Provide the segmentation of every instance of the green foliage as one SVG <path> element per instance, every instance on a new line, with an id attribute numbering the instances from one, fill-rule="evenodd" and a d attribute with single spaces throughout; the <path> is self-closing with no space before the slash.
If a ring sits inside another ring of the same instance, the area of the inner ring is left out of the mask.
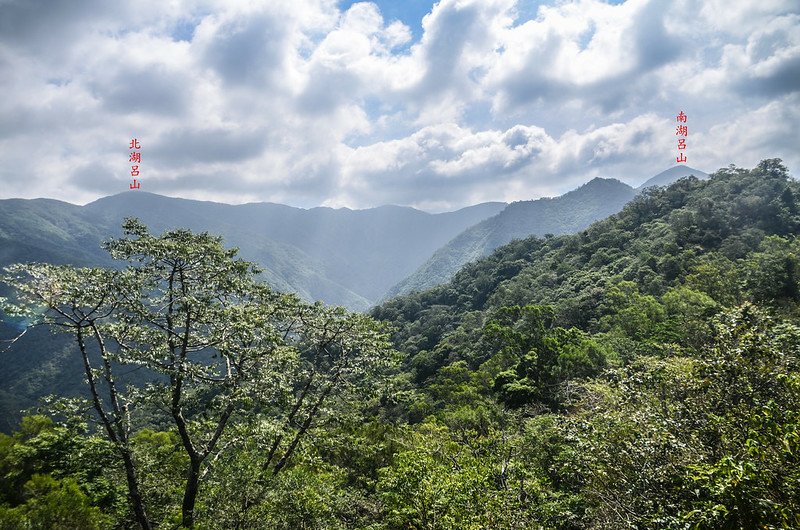
<path id="1" fill-rule="evenodd" d="M 105 244 L 113 256 L 128 263 L 124 269 L 79 268 L 44 264 L 28 264 L 9 267 L 3 280 L 16 289 L 16 302 L 7 306 L 7 313 L 35 319 L 73 335 L 88 384 L 92 411 L 124 467 L 131 505 L 139 525 L 149 529 L 152 520 L 169 520 L 179 505 L 183 526 L 192 527 L 201 482 L 221 453 L 240 444 L 246 427 L 256 423 L 271 424 L 263 442 L 271 449 L 259 465 L 263 472 L 277 474 L 292 463 L 293 455 L 319 422 L 335 411 L 348 411 L 354 399 L 374 393 L 367 383 L 380 381 L 380 375 L 394 363 L 382 326 L 363 314 L 349 314 L 343 309 L 303 303 L 294 296 L 276 293 L 254 279 L 259 271 L 252 263 L 236 258 L 237 250 L 223 248 L 221 238 L 178 229 L 154 237 L 141 222 L 131 218 L 124 223 L 124 237 Z M 120 366 L 128 373 L 142 369 L 143 382 L 135 386 L 117 377 Z M 175 430 L 169 433 L 132 432 L 132 425 L 154 424 Z M 169 443 L 167 452 L 144 450 L 149 445 Z M 174 496 L 183 489 L 183 502 L 178 504 Z M 147 515 L 147 503 L 159 506 Z M 165 471 L 155 478 L 152 473 L 157 467 Z"/>
<path id="2" fill-rule="evenodd" d="M 777 236 L 768 236 L 762 241 L 757 252 L 750 254 L 744 262 L 744 285 L 747 291 L 751 293 L 753 300 L 760 302 L 775 302 L 797 304 L 800 300 L 800 239 L 789 239 Z"/>
<path id="3" fill-rule="evenodd" d="M 441 529 L 787 529 L 800 527 L 800 302 L 798 298 L 798 187 L 778 160 L 766 160 L 752 170 L 722 169 L 705 183 L 689 177 L 665 189 L 646 190 L 620 213 L 577 234 L 515 241 L 458 272 L 449 284 L 388 302 L 372 312 L 391 326 L 391 340 L 404 357 L 398 369 L 383 326 L 370 318 L 276 294 L 254 280 L 252 267 L 211 236 L 178 230 L 154 237 L 140 224 L 130 223 L 128 236 L 109 245 L 129 266 L 112 270 L 30 265 L 13 269 L 7 280 L 56 314 L 31 311 L 26 316 L 85 327 L 88 339 L 109 338 L 87 353 L 87 379 L 109 388 L 109 376 L 130 369 L 151 374 L 148 385 L 113 377 L 123 409 L 116 410 L 107 393 L 95 408 L 100 432 L 72 419 L 83 401 L 59 400 L 62 424 L 40 416 L 26 418 L 13 436 L 0 436 L 0 521 L 7 527 L 133 527 L 138 520 L 123 489 L 131 462 L 149 518 L 160 527 L 187 526 L 185 489 L 192 472 L 198 472 L 194 526 L 198 528 Z M 99 435 L 117 432 L 114 443 Z"/>
<path id="4" fill-rule="evenodd" d="M 513 516 L 505 511 L 509 508 L 503 498 L 504 489 L 496 487 L 497 471 L 493 448 L 480 438 L 471 440 L 472 444 L 466 446 L 451 439 L 446 428 L 433 423 L 423 425 L 419 432 L 410 433 L 402 450 L 396 454 L 392 466 L 381 470 L 378 486 L 379 493 L 386 506 L 386 522 L 388 528 L 441 529 L 494 528 L 505 528 L 507 523 Z"/>
<path id="5" fill-rule="evenodd" d="M 132 447 L 140 473 L 142 493 L 146 503 L 151 508 L 149 514 L 152 519 L 167 524 L 177 524 L 180 520 L 181 507 L 180 503 L 185 477 L 185 472 L 188 465 L 188 459 L 182 447 L 180 438 L 174 431 L 158 432 L 146 428 L 137 432 L 131 441 Z"/>
<path id="6" fill-rule="evenodd" d="M 111 447 L 101 439 L 86 435 L 81 426 L 62 426 L 43 416 L 29 416 L 22 419 L 19 431 L 10 436 L 0 434 L 0 523 L 0 528 L 106 528 L 115 517 L 125 513 L 124 491 L 115 485 L 116 474 Z"/>
<path id="7" fill-rule="evenodd" d="M 800 462 L 797 458 L 798 364 L 800 360 L 800 327 L 772 322 L 764 313 L 747 304 L 722 316 L 715 325 L 715 338 L 701 357 L 640 358 L 610 380 L 586 385 L 568 429 L 575 448 L 591 518 L 604 528 L 758 528 L 793 528 L 797 523 L 793 516 L 800 510 L 797 493 Z"/>
<path id="8" fill-rule="evenodd" d="M 52 476 L 35 474 L 24 486 L 22 493 L 27 502 L 14 508 L 0 507 L 0 528 L 12 530 L 36 529 L 69 530 L 77 528 L 89 530 L 100 530 L 107 527 L 110 521 L 101 512 L 99 508 L 91 506 L 87 497 L 80 489 L 74 479 L 55 480 Z"/>
<path id="9" fill-rule="evenodd" d="M 544 527 L 641 528 L 791 528 L 798 525 L 796 444 L 798 357 L 797 323 L 798 187 L 778 161 L 768 159 L 749 171 L 731 168 L 718 171 L 706 182 L 685 178 L 669 188 L 647 190 L 619 213 L 576 235 L 513 242 L 456 274 L 450 284 L 387 302 L 372 313 L 397 325 L 392 340 L 408 355 L 407 368 L 415 371 L 421 391 L 408 420 L 432 415 L 448 423 L 455 402 L 462 401 L 492 411 L 476 434 L 485 438 L 504 416 L 490 398 L 534 417 L 523 421 L 536 441 L 536 448 L 521 452 L 512 460 L 531 471 L 530 484 L 538 484 L 535 506 L 525 512 Z M 417 473 L 432 479 L 439 472 L 416 453 Z M 774 320 L 747 300 L 766 307 L 785 320 Z M 413 498 L 407 498 L 405 508 L 418 515 Z"/>
<path id="10" fill-rule="evenodd" d="M 501 400 L 511 406 L 519 406 L 529 403 L 536 402 L 552 407 L 556 406 L 558 399 L 557 395 L 563 383 L 569 379 L 589 377 L 597 374 L 605 366 L 606 360 L 602 348 L 576 328 L 566 329 L 553 326 L 554 313 L 551 307 L 528 305 L 501 308 L 496 317 L 489 322 L 484 331 L 485 347 L 491 354 L 494 362 L 498 361 L 510 365 L 510 369 L 497 374 L 494 385 Z"/>

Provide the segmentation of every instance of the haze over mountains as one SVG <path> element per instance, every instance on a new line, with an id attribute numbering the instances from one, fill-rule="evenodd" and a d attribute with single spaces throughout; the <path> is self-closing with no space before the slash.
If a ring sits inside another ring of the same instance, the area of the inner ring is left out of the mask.
<path id="1" fill-rule="evenodd" d="M 48 199 L 0 200 L 0 266 L 27 261 L 107 266 L 114 262 L 100 246 L 102 241 L 120 234 L 122 219 L 129 216 L 138 217 L 154 232 L 180 227 L 222 235 L 225 245 L 239 247 L 242 257 L 259 263 L 265 270 L 264 277 L 277 290 L 292 291 L 306 298 L 363 311 L 383 298 L 443 283 L 463 265 L 512 240 L 532 235 L 572 233 L 616 212 L 637 193 L 632 187 L 612 179 L 596 179 L 560 197 L 510 203 L 484 203 L 447 213 L 431 214 L 408 207 L 386 206 L 363 210 L 320 208 L 304 209 L 269 203 L 231 205 L 166 197 L 139 191 L 121 193 L 81 206 Z M 705 173 L 678 165 L 652 178 L 644 183 L 664 185 L 690 173 L 706 178 Z"/>
<path id="2" fill-rule="evenodd" d="M 127 192 L 98 200 L 82 207 L 46 199 L 0 201 L 0 266 L 20 261 L 41 261 L 82 265 L 111 265 L 110 257 L 99 246 L 104 239 L 121 234 L 121 222 L 124 217 L 138 217 L 156 233 L 172 228 L 182 227 L 222 235 L 225 245 L 239 247 L 242 257 L 260 264 L 265 269 L 264 278 L 278 290 L 293 291 L 310 300 L 319 300 L 357 310 L 367 309 L 392 285 L 410 273 L 439 247 L 469 226 L 500 211 L 505 203 L 485 203 L 448 213 L 430 214 L 412 208 L 387 206 L 365 210 L 315 208 L 307 210 L 269 203 L 230 205 L 172 198 L 141 192 Z"/>

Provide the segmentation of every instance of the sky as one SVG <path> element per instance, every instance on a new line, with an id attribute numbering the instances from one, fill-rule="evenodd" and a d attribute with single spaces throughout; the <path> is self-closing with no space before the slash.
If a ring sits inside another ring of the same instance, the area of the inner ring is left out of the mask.
<path id="1" fill-rule="evenodd" d="M 388 204 L 407 205 L 430 211 L 445 211 L 485 201 L 512 201 L 559 195 L 597 176 L 617 178 L 634 186 L 672 165 L 681 154 L 689 166 L 708 172 L 733 164 L 749 169 L 765 158 L 781 158 L 794 176 L 800 167 L 800 4 L 795 0 L 638 0 L 616 1 L 415 0 L 364 2 L 325 0 L 149 0 L 109 2 L 105 0 L 0 0 L 0 198 L 48 197 L 80 204 L 128 190 L 135 177 L 143 192 L 230 203 L 265 201 L 301 206 L 365 208 Z M 686 113 L 687 137 L 676 136 L 676 115 Z M 132 176 L 130 153 L 140 152 L 138 176 Z M 141 142 L 139 151 L 129 149 L 132 137 Z"/>

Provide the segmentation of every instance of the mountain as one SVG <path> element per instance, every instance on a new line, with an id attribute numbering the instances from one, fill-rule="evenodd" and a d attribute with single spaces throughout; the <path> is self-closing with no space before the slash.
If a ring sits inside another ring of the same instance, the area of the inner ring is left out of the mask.
<path id="1" fill-rule="evenodd" d="M 428 447 L 438 455 L 449 442 L 457 449 L 440 459 L 442 488 L 452 487 L 454 458 L 469 448 L 493 447 L 473 470 L 486 469 L 481 491 L 504 469 L 537 470 L 544 486 L 516 509 L 513 528 L 681 528 L 695 517 L 697 528 L 751 528 L 767 521 L 775 527 L 798 528 L 794 520 L 782 519 L 785 513 L 799 514 L 800 444 L 787 440 L 799 430 L 800 391 L 800 185 L 777 159 L 765 160 L 751 170 L 724 167 L 706 180 L 684 179 L 670 186 L 645 189 L 621 211 L 574 235 L 517 240 L 460 270 L 449 283 L 390 300 L 371 313 L 391 326 L 393 345 L 402 353 L 404 377 L 413 384 L 403 411 L 420 439 L 402 463 L 413 467 L 414 486 L 433 464 L 418 465 Z M 496 459 L 501 442 L 514 428 L 524 442 L 508 444 L 508 459 Z M 424 433 L 450 432 L 444 441 Z M 495 489 L 500 496 L 509 482 L 498 482 Z M 529 474 L 518 482 L 534 483 Z"/>
<path id="2" fill-rule="evenodd" d="M 590 333 L 608 332 L 612 322 L 605 320 L 614 311 L 622 311 L 614 323 L 643 341 L 640 326 L 670 342 L 677 338 L 659 328 L 668 317 L 654 305 L 655 298 L 685 287 L 704 294 L 683 301 L 685 293 L 678 291 L 663 299 L 669 310 L 703 314 L 699 304 L 706 295 L 721 305 L 734 306 L 747 301 L 781 308 L 778 312 L 796 319 L 800 296 L 799 265 L 800 185 L 775 158 L 750 170 L 722 168 L 705 180 L 692 179 L 644 191 L 618 212 L 576 234 L 545 238 L 534 236 L 509 243 L 458 271 L 447 284 L 396 297 L 372 309 L 372 315 L 393 325 L 395 347 L 406 354 L 406 361 L 419 378 L 426 378 L 445 365 L 466 359 L 471 366 L 485 362 L 494 369 L 504 364 L 488 362 L 477 336 L 491 329 L 484 326 L 505 307 L 546 304 L 554 308 L 554 321 L 561 326 L 575 326 Z M 622 357 L 642 353 L 612 333 L 607 338 Z M 707 334 L 709 327 L 685 328 L 685 319 L 674 318 L 680 333 Z M 640 304 L 638 314 L 625 305 L 634 301 Z"/>
<path id="3" fill-rule="evenodd" d="M 279 290 L 296 292 L 306 299 L 321 300 L 361 311 L 373 305 L 390 287 L 419 269 L 409 280 L 417 279 L 419 287 L 443 282 L 465 264 L 512 240 L 534 234 L 575 232 L 617 211 L 636 193 L 630 187 L 615 180 L 597 179 L 559 198 L 515 203 L 486 203 L 443 214 L 429 214 L 412 208 L 388 206 L 363 210 L 320 208 L 304 209 L 269 203 L 235 205 L 173 198 L 137 191 L 126 192 L 80 206 L 48 199 L 23 200 L 19 199 L 0 200 L 0 267 L 17 262 L 36 261 L 83 266 L 115 266 L 109 255 L 100 247 L 103 240 L 121 235 L 121 220 L 128 216 L 139 217 L 155 234 L 170 228 L 181 227 L 222 235 L 227 246 L 238 246 L 242 256 L 265 267 L 264 278 Z M 0 375 L 0 414 L 17 417 L 19 409 L 51 391 L 72 394 L 81 367 L 73 362 L 72 346 L 62 338 L 35 327 L 6 354 L 16 359 Z M 8 322 L 0 322 L 0 340 L 9 340 L 18 331 Z M 6 294 L 0 285 L 0 296 Z"/>
<path id="4" fill-rule="evenodd" d="M 237 246 L 244 258 L 258 263 L 265 269 L 264 276 L 276 289 L 295 292 L 306 298 L 359 310 L 367 309 L 390 287 L 413 271 L 438 248 L 466 228 L 500 211 L 505 203 L 485 203 L 452 212 L 432 214 L 405 207 L 387 206 L 363 210 L 320 208 L 304 209 L 269 203 L 233 205 L 166 197 L 140 191 L 131 191 L 100 199 L 82 207 L 47 199 L 26 200 L 14 199 L 0 201 L 0 266 L 21 261 L 39 261 L 80 265 L 112 265 L 112 261 L 99 245 L 103 240 L 120 235 L 122 218 L 129 216 L 138 217 L 155 232 L 180 227 L 220 234 L 227 246 Z"/>
<path id="5" fill-rule="evenodd" d="M 71 264 L 85 266 L 94 264 L 105 265 L 111 262 L 110 257 L 99 248 L 99 241 L 103 238 L 102 229 L 82 215 L 82 208 L 68 203 L 47 199 L 26 200 L 18 199 L 0 200 L 0 267 L 18 262 L 39 261 L 57 264 Z"/>
<path id="6" fill-rule="evenodd" d="M 211 527 L 284 528 L 421 528 L 429 521 L 448 521 L 447 528 L 795 528 L 800 507 L 800 272 L 800 185 L 776 158 L 748 170 L 732 167 L 716 171 L 709 180 L 683 179 L 671 186 L 646 188 L 620 211 L 574 234 L 518 239 L 463 267 L 447 284 L 396 298 L 372 310 L 372 316 L 386 322 L 396 354 L 389 354 L 369 317 L 360 315 L 313 328 L 315 343 L 280 343 L 259 367 L 236 363 L 237 370 L 258 370 L 256 380 L 279 385 L 197 385 L 193 370 L 169 397 L 159 385 L 124 400 L 123 421 L 105 431 L 120 441 L 111 444 L 96 421 L 79 421 L 80 401 L 46 406 L 19 426 L 13 436 L 0 436 L 0 528 L 52 527 L 47 521 L 69 521 L 68 528 L 131 527 L 130 491 L 138 487 L 155 527 L 174 526 L 197 464 L 197 447 L 202 447 L 199 524 Z M 79 360 L 73 345 L 35 360 L 22 349 L 5 358 L 0 377 L 0 427 L 14 428 L 6 411 L 28 405 L 21 392 L 34 383 L 47 392 L 67 396 L 82 386 L 80 367 L 67 378 L 60 366 L 64 358 Z M 73 217 L 68 231 L 36 203 L 17 204 L 19 214 L 48 218 L 38 230 L 51 230 L 55 254 L 65 251 L 64 236 L 82 228 Z M 147 349 L 147 359 L 134 352 L 117 373 L 116 385 L 149 371 L 160 358 Z M 169 373 L 183 373 L 173 362 Z"/>
<path id="7" fill-rule="evenodd" d="M 420 267 L 413 274 L 396 285 L 385 294 L 385 299 L 432 287 L 446 282 L 460 269 L 468 263 L 488 255 L 497 248 L 513 240 L 535 235 L 574 233 L 585 228 L 593 222 L 617 212 L 636 195 L 636 191 L 626 184 L 614 179 L 596 178 L 579 188 L 559 197 L 517 202 L 510 204 L 498 214 L 485 220 L 466 230 L 437 251 Z"/>
<path id="8" fill-rule="evenodd" d="M 614 179 L 596 178 L 580 188 L 559 197 L 512 203 L 496 215 L 466 230 L 437 251 L 410 276 L 404 279 L 384 294 L 382 300 L 387 300 L 395 296 L 432 287 L 446 282 L 460 269 L 468 263 L 489 254 L 496 248 L 513 240 L 535 235 L 574 233 L 585 228 L 593 222 L 617 212 L 642 189 L 654 186 L 667 186 L 684 177 L 693 175 L 702 181 L 710 177 L 707 173 L 679 164 L 652 177 L 635 189 Z"/>
<path id="9" fill-rule="evenodd" d="M 709 178 L 708 174 L 702 171 L 683 165 L 679 165 L 668 169 L 654 176 L 647 180 L 636 189 L 640 190 L 648 187 L 657 186 L 667 186 L 684 177 L 693 176 L 701 180 L 705 180 Z"/>

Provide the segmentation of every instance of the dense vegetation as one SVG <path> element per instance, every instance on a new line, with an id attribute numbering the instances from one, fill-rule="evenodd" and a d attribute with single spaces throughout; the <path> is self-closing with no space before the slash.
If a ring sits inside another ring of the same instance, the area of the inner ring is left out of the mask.
<path id="1" fill-rule="evenodd" d="M 670 187 L 646 191 L 617 214 L 578 234 L 518 240 L 460 271 L 449 284 L 389 301 L 371 315 L 392 325 L 390 338 L 401 358 L 392 364 L 379 327 L 367 320 L 276 296 L 238 269 L 236 304 L 250 316 L 226 338 L 255 332 L 263 360 L 283 359 L 280 369 L 266 361 L 261 378 L 247 378 L 248 399 L 200 378 L 218 362 L 206 357 L 190 368 L 157 367 L 170 342 L 153 331 L 136 351 L 146 358 L 112 356 L 116 362 L 185 378 L 198 390 L 181 406 L 192 423 L 189 435 L 209 438 L 219 414 L 235 403 L 230 422 L 202 463 L 194 520 L 197 528 L 517 529 L 540 528 L 799 528 L 800 516 L 800 187 L 778 160 L 765 160 L 750 171 L 732 167 L 715 172 L 710 180 L 684 179 Z M 46 415 L 29 416 L 14 435 L 0 437 L 0 528 L 96 528 L 136 526 L 123 455 L 136 467 L 140 494 L 153 526 L 172 527 L 187 521 L 181 505 L 195 462 L 171 407 L 160 406 L 158 389 L 170 388 L 163 377 L 149 400 L 138 403 L 125 443 L 109 441 L 96 412 L 87 422 L 73 402 L 53 402 Z M 309 422 L 293 420 L 298 401 L 306 419 L 314 406 L 302 397 L 315 372 L 331 377 L 330 364 L 315 364 L 328 323 L 357 321 L 355 340 L 372 361 L 329 398 L 314 387 L 323 404 Z M 141 290 L 120 315 L 140 315 L 107 324 L 119 335 L 150 329 L 159 300 Z M 153 238 L 139 225 L 136 237 L 115 250 L 131 259 L 136 241 L 144 237 L 168 259 L 175 247 L 158 246 L 176 235 Z M 294 333 L 273 334 L 298 314 L 308 315 L 309 327 Z M 227 359 L 252 354 L 237 340 L 217 352 Z M 46 288 L 21 277 L 7 280 L 34 294 Z M 277 470 L 272 457 L 274 444 L 289 456 Z M 147 261 L 132 268 L 127 283 L 140 278 Z M 257 318 L 259 303 L 272 307 L 271 317 Z M 188 253 L 196 245 L 190 234 L 182 233 Z M 113 421 L 111 402 L 100 404 Z M 63 283 L 52 294 L 65 297 Z M 212 312 L 224 310 L 204 299 Z M 54 273 L 35 269 L 41 279 Z"/>
<path id="2" fill-rule="evenodd" d="M 531 236 L 572 234 L 585 229 L 594 222 L 619 212 L 637 193 L 633 188 L 615 179 L 596 178 L 582 186 L 559 197 L 515 202 L 510 204 L 499 213 L 480 222 L 465 230 L 439 249 L 413 273 L 389 290 L 385 299 L 430 288 L 447 282 L 465 265 L 490 254 L 497 248 L 514 240 Z"/>

